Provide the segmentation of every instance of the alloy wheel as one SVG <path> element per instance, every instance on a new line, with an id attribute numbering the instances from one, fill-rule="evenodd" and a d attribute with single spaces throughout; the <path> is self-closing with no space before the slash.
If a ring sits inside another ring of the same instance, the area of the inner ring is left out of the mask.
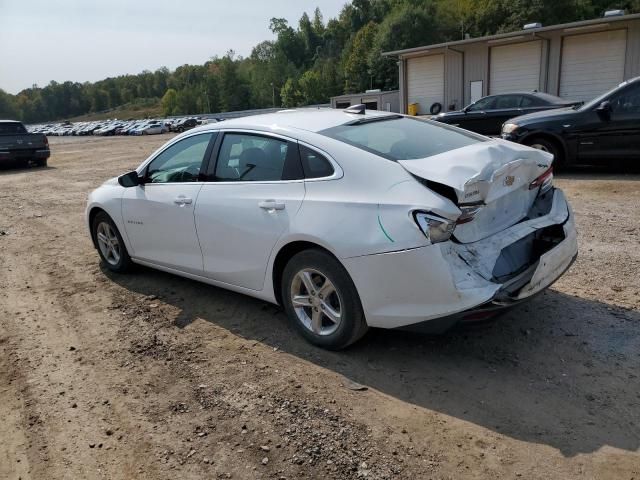
<path id="1" fill-rule="evenodd" d="M 100 222 L 96 230 L 96 236 L 100 250 L 106 262 L 115 267 L 120 262 L 121 254 L 121 248 L 120 243 L 113 227 L 108 222 Z"/>
<path id="2" fill-rule="evenodd" d="M 315 334 L 323 336 L 330 335 L 338 329 L 342 320 L 342 303 L 340 294 L 334 284 L 325 274 L 313 269 L 303 269 L 296 274 L 291 282 L 290 297 L 296 316 L 303 326 Z"/>
<path id="3" fill-rule="evenodd" d="M 545 145 L 543 145 L 538 143 L 534 143 L 530 145 L 530 147 L 535 149 L 550 153 L 548 147 Z"/>

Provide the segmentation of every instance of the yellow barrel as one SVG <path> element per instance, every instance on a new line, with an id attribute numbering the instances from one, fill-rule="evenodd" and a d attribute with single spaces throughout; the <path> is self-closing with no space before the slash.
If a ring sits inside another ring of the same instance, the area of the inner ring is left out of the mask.
<path id="1" fill-rule="evenodd" d="M 418 114 L 419 107 L 419 103 L 413 103 L 408 105 L 408 114 L 412 116 L 417 116 Z"/>

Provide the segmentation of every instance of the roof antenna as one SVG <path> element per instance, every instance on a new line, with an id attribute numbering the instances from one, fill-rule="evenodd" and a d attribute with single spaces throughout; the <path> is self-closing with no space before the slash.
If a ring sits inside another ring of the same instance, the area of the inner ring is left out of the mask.
<path id="1" fill-rule="evenodd" d="M 344 110 L 345 113 L 354 114 L 359 114 L 364 115 L 365 113 L 365 105 L 363 104 L 358 104 L 349 107 Z"/>

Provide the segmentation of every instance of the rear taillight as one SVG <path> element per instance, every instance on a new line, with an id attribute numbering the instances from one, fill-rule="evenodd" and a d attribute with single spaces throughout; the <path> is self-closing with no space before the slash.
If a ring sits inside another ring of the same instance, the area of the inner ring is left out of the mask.
<path id="1" fill-rule="evenodd" d="M 544 193 L 552 187 L 553 183 L 553 167 L 551 167 L 532 182 L 530 183 L 529 188 L 531 190 L 538 188 L 540 188 L 540 193 Z"/>
<path id="2" fill-rule="evenodd" d="M 448 219 L 426 212 L 416 211 L 418 212 L 414 212 L 414 218 L 420 229 L 432 244 L 443 242 L 449 240 L 455 228 L 456 224 Z"/>
<path id="3" fill-rule="evenodd" d="M 469 206 L 465 207 L 459 207 L 462 213 L 455 223 L 459 225 L 467 223 L 472 221 L 475 217 L 475 215 L 480 211 L 480 206 Z"/>
<path id="4" fill-rule="evenodd" d="M 44 137 L 44 145 L 48 147 L 49 145 L 48 139 L 45 135 Z"/>

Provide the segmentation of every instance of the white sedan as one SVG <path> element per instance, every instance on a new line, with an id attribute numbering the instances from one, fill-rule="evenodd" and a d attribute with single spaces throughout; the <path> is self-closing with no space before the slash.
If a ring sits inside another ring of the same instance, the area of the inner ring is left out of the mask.
<path id="1" fill-rule="evenodd" d="M 329 349 L 342 349 L 362 337 L 369 327 L 442 331 L 458 323 L 486 318 L 530 298 L 552 284 L 567 270 L 578 253 L 573 214 L 561 190 L 553 187 L 552 155 L 500 139 L 491 139 L 447 125 L 389 113 L 365 111 L 358 107 L 345 110 L 297 110 L 243 118 L 205 125 L 175 137 L 145 160 L 136 170 L 109 180 L 90 194 L 85 214 L 91 237 L 106 268 L 124 273 L 134 262 L 282 305 L 294 326 L 310 342 Z"/>
<path id="2" fill-rule="evenodd" d="M 158 122 L 153 122 L 140 126 L 136 131 L 138 135 L 147 135 L 160 134 L 165 133 L 166 129 L 162 123 Z"/>

